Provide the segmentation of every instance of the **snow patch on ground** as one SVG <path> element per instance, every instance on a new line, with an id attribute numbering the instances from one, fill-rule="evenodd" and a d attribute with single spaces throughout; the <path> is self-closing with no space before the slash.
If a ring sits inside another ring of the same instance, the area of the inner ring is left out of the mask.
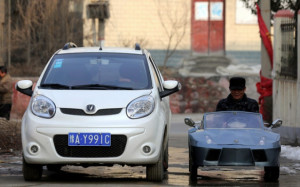
<path id="1" fill-rule="evenodd" d="M 224 76 L 229 75 L 248 75 L 259 74 L 259 73 L 261 69 L 261 65 L 255 65 L 251 66 L 244 64 L 232 64 L 226 67 L 224 67 L 220 66 L 216 68 L 217 73 Z"/>
<path id="2" fill-rule="evenodd" d="M 287 158 L 287 159 L 296 160 L 300 160 L 300 147 L 294 147 L 286 145 L 282 145 L 281 148 L 281 156 Z M 299 165 L 300 167 L 300 164 Z"/>
<path id="3" fill-rule="evenodd" d="M 280 172 L 283 172 L 289 174 L 296 174 L 297 173 L 296 170 L 292 169 L 288 167 L 280 167 Z"/>

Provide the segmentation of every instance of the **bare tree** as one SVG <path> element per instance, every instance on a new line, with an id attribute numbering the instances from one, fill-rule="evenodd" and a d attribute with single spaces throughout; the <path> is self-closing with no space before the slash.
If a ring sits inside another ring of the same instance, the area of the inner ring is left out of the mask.
<path id="1" fill-rule="evenodd" d="M 148 44 L 148 40 L 143 37 L 142 38 L 136 37 L 135 39 L 127 37 L 125 38 L 123 38 L 122 37 L 118 40 L 120 44 L 120 46 L 129 47 L 133 47 L 137 42 L 142 48 L 146 48 L 146 47 Z"/>
<path id="2" fill-rule="evenodd" d="M 279 10 L 288 9 L 295 10 L 295 11 L 299 10 L 299 0 L 271 0 L 271 9 L 273 13 L 278 11 Z M 256 9 L 255 4 L 259 2 L 261 0 L 240 0 L 244 2 L 246 7 L 250 9 L 255 15 L 256 13 Z"/>
<path id="3" fill-rule="evenodd" d="M 156 0 L 157 10 L 160 22 L 166 35 L 166 41 L 165 45 L 166 47 L 166 51 L 163 63 L 163 72 L 166 68 L 166 66 L 169 59 L 175 52 L 185 36 L 188 23 L 188 19 L 189 11 L 186 0 L 178 0 L 174 1 L 166 0 Z M 171 7 L 171 3 L 173 4 Z"/>
<path id="4" fill-rule="evenodd" d="M 15 0 L 14 9 L 14 17 L 12 31 L 12 51 L 13 49 L 12 58 L 12 65 L 18 63 L 27 66 L 27 70 L 32 70 L 33 67 L 43 67 L 54 52 L 58 49 L 62 48 L 65 43 L 69 41 L 72 41 L 76 43 L 82 44 L 82 18 L 73 13 L 68 10 L 69 6 L 69 0 L 53 0 L 49 1 L 39 0 Z"/>

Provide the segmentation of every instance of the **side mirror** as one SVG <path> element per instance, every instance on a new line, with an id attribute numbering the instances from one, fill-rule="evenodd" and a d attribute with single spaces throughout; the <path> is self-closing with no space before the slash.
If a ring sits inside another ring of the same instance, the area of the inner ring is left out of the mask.
<path id="1" fill-rule="evenodd" d="M 22 81 L 18 81 L 15 86 L 16 90 L 22 93 L 31 97 L 33 93 L 32 86 L 33 86 L 33 82 L 30 80 L 20 80 Z"/>
<path id="2" fill-rule="evenodd" d="M 191 118 L 185 118 L 184 120 L 185 124 L 191 127 L 194 127 L 195 123 Z"/>
<path id="3" fill-rule="evenodd" d="M 269 123 L 264 123 L 264 126 L 268 128 L 272 125 Z"/>
<path id="4" fill-rule="evenodd" d="M 178 81 L 172 80 L 167 80 L 169 81 L 164 81 L 163 85 L 164 91 L 160 92 L 160 97 L 162 98 L 174 93 L 180 90 L 181 89 L 181 85 Z"/>
<path id="5" fill-rule="evenodd" d="M 281 126 L 282 124 L 282 120 L 278 119 L 275 120 L 275 122 L 274 120 L 270 126 L 272 128 L 277 128 Z"/>

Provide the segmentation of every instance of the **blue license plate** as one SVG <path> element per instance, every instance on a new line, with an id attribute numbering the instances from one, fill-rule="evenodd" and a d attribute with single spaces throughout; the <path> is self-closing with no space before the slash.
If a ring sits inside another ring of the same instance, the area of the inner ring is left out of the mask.
<path id="1" fill-rule="evenodd" d="M 68 136 L 68 145 L 71 146 L 111 146 L 111 134 L 109 133 L 69 133 Z"/>

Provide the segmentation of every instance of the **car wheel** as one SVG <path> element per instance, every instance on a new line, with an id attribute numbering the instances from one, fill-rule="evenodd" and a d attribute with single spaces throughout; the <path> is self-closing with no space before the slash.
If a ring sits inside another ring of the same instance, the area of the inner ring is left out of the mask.
<path id="1" fill-rule="evenodd" d="M 22 168 L 23 172 L 23 176 L 26 182 L 27 181 L 35 181 L 40 180 L 40 177 L 41 179 L 43 168 L 42 170 L 42 165 L 34 164 L 28 164 L 23 157 L 23 166 Z"/>
<path id="2" fill-rule="evenodd" d="M 161 149 L 159 159 L 157 163 L 155 164 L 147 165 L 146 168 L 146 176 L 147 180 L 152 181 L 162 181 L 164 177 L 164 167 L 163 163 L 164 161 L 164 153 L 163 149 Z"/>
<path id="3" fill-rule="evenodd" d="M 277 181 L 279 177 L 280 170 L 279 166 L 270 166 L 268 167 L 264 167 L 264 172 L 265 170 L 264 176 L 264 180 L 267 181 Z"/>
<path id="4" fill-rule="evenodd" d="M 164 171 L 167 171 L 168 167 L 168 156 L 169 158 L 168 149 L 168 142 L 164 153 L 164 160 L 163 164 L 164 168 Z"/>
<path id="5" fill-rule="evenodd" d="M 192 156 L 190 152 L 189 154 L 189 165 L 190 179 L 191 181 L 195 181 L 197 178 L 197 167 L 193 162 Z"/>
<path id="6" fill-rule="evenodd" d="M 49 164 L 48 166 L 47 164 L 47 168 L 49 171 L 53 171 L 56 172 L 61 170 L 62 166 L 62 165 L 53 164 Z"/>

